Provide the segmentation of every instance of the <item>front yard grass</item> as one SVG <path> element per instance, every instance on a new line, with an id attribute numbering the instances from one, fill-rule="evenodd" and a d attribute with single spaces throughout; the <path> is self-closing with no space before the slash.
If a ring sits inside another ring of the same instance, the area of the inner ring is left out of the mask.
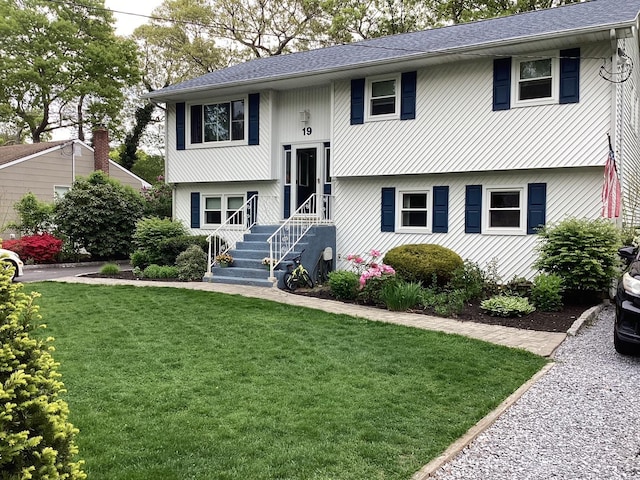
<path id="1" fill-rule="evenodd" d="M 236 296 L 181 289 L 122 286 L 96 286 L 47 282 L 25 285 L 25 291 L 41 291 L 40 304 L 47 335 L 56 337 L 54 357 L 60 364 L 71 413 L 70 419 L 80 430 L 78 445 L 90 479 L 177 479 L 408 479 L 546 364 L 546 360 L 529 353 L 464 338 Z"/>

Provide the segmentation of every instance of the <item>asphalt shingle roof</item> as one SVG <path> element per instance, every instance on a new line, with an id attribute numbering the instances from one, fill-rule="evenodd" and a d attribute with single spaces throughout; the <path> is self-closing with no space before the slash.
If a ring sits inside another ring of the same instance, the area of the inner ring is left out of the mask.
<path id="1" fill-rule="evenodd" d="M 451 51 L 478 48 L 547 36 L 558 36 L 569 33 L 634 24 L 640 10 L 640 0 L 593 0 L 588 2 L 428 30 L 379 38 L 307 51 L 253 60 L 213 72 L 145 95 L 152 98 L 163 95 L 209 87 L 229 85 L 238 83 L 266 81 L 330 71 L 335 71 L 388 61 Z"/>
<path id="2" fill-rule="evenodd" d="M 0 147 L 0 166 L 22 158 L 41 152 L 68 142 L 68 140 L 62 140 L 64 141 L 45 142 L 30 144 L 24 144 L 5 146 Z"/>

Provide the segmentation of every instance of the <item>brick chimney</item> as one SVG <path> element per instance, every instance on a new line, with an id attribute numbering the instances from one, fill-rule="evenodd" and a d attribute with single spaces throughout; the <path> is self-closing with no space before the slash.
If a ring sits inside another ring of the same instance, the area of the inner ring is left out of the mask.
<path id="1" fill-rule="evenodd" d="M 100 170 L 109 175 L 109 138 L 107 129 L 103 127 L 98 127 L 93 131 L 94 165 L 94 170 Z"/>

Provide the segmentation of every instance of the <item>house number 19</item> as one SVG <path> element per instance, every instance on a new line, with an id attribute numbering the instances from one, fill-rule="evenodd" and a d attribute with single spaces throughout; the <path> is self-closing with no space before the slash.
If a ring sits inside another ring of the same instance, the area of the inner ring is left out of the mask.
<path id="1" fill-rule="evenodd" d="M 312 134 L 312 128 L 310 127 L 305 127 L 302 129 L 304 137 L 305 136 L 308 136 Z"/>

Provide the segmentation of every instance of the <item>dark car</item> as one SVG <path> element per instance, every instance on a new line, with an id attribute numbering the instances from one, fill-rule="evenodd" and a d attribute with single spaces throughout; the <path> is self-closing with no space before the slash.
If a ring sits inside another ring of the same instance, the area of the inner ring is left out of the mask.
<path id="1" fill-rule="evenodd" d="M 614 329 L 614 345 L 617 352 L 628 355 L 640 352 L 640 249 L 632 247 L 624 247 L 619 250 L 619 254 L 628 265 L 619 280 L 616 291 L 616 317 Z"/>

